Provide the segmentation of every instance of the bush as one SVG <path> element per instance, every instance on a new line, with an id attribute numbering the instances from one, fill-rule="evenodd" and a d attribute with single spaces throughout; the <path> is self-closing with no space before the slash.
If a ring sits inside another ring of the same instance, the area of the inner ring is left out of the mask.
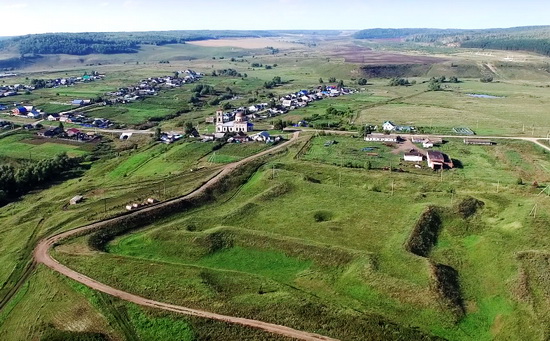
<path id="1" fill-rule="evenodd" d="M 332 218 L 332 213 L 328 211 L 316 211 L 313 216 L 315 221 L 317 222 L 321 222 L 330 221 Z"/>
<path id="2" fill-rule="evenodd" d="M 456 209 L 457 213 L 464 218 L 466 218 L 470 217 L 475 214 L 478 209 L 483 207 L 485 204 L 484 202 L 472 197 L 468 197 L 461 201 L 457 204 Z"/>

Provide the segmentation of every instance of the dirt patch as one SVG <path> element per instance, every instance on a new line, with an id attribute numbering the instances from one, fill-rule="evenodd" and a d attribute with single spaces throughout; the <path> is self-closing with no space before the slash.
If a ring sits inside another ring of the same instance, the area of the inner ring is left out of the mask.
<path id="1" fill-rule="evenodd" d="M 188 44 L 206 47 L 234 47 L 246 49 L 254 49 L 265 48 L 269 46 L 276 48 L 292 48 L 299 47 L 300 45 L 278 39 L 270 38 L 237 38 L 235 39 L 217 39 L 207 40 L 188 42 Z"/>
<path id="2" fill-rule="evenodd" d="M 406 250 L 421 257 L 428 257 L 431 250 L 437 242 L 438 237 L 442 224 L 440 213 L 438 208 L 434 206 L 429 206 L 424 211 L 415 225 L 408 240 L 405 245 Z"/>
<path id="3" fill-rule="evenodd" d="M 390 64 L 426 64 L 430 65 L 436 63 L 444 62 L 446 59 L 419 55 L 410 55 L 395 53 L 373 51 L 372 49 L 359 46 L 344 46 L 329 54 L 335 57 L 344 58 L 345 62 L 353 63 L 385 65 Z"/>
<path id="4" fill-rule="evenodd" d="M 431 288 L 437 294 L 448 309 L 452 311 L 457 318 L 460 318 L 464 316 L 465 312 L 464 304 L 460 289 L 458 272 L 453 268 L 449 266 L 432 262 L 430 262 L 430 267 L 432 279 Z"/>
<path id="5" fill-rule="evenodd" d="M 28 144 L 35 145 L 39 145 L 43 144 L 48 143 L 60 144 L 65 145 L 82 146 L 82 142 L 73 141 L 67 140 L 63 140 L 48 138 L 43 138 L 37 137 L 35 138 L 22 140 L 21 142 Z"/>
<path id="6" fill-rule="evenodd" d="M 361 67 L 362 74 L 369 78 L 382 78 L 405 77 L 417 77 L 424 76 L 428 73 L 431 68 L 433 63 L 425 64 L 412 64 L 408 63 L 408 64 L 369 65 Z"/>
<path id="7" fill-rule="evenodd" d="M 416 151 L 424 155 L 426 155 L 426 151 L 417 147 L 412 141 L 407 138 L 405 141 L 397 145 L 397 148 L 393 150 L 392 151 L 393 154 L 407 153 L 414 149 Z"/>

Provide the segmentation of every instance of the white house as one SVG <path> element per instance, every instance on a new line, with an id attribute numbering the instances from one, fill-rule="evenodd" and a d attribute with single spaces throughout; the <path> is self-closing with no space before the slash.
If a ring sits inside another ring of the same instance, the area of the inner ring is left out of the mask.
<path id="1" fill-rule="evenodd" d="M 412 152 L 404 154 L 404 161 L 413 162 L 422 162 L 424 157 L 423 156 L 421 153 L 417 152 Z"/>
<path id="2" fill-rule="evenodd" d="M 387 121 L 383 123 L 383 130 L 388 131 L 392 131 L 396 130 L 397 126 L 393 122 L 389 121 Z"/>

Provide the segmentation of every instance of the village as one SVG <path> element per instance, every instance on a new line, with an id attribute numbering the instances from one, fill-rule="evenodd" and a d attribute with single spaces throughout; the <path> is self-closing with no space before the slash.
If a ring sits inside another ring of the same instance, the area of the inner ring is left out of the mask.
<path id="1" fill-rule="evenodd" d="M 24 93 L 29 93 L 34 90 L 41 88 L 55 88 L 65 86 L 72 86 L 79 83 L 93 82 L 94 81 L 103 79 L 105 75 L 94 72 L 90 75 L 86 74 L 82 75 L 84 76 L 49 79 L 33 79 L 30 84 L 22 84 L 0 85 L 0 97 L 6 97 L 15 96 Z M 6 109 L 0 109 L 1 111 Z"/>
<path id="2" fill-rule="evenodd" d="M 194 83 L 202 78 L 204 74 L 189 69 L 182 71 L 176 71 L 173 76 L 150 77 L 146 79 L 142 79 L 137 85 L 120 88 L 116 91 L 104 94 L 109 97 L 103 101 L 103 105 L 110 105 L 119 103 L 123 104 L 130 103 L 143 98 L 156 95 L 161 89 L 171 89 L 180 87 L 186 84 Z"/>
<path id="3" fill-rule="evenodd" d="M 446 143 L 441 137 L 422 135 L 415 135 L 416 128 L 412 126 L 406 126 L 398 125 L 390 121 L 385 121 L 382 125 L 382 132 L 372 132 L 364 136 L 364 140 L 370 142 L 378 142 L 395 144 L 399 146 L 397 151 L 404 152 L 403 159 L 406 162 L 414 163 L 415 167 L 420 168 L 424 160 L 426 160 L 427 166 L 434 170 L 438 169 L 442 170 L 456 167 L 450 156 L 440 151 L 431 149 Z M 467 145 L 483 145 L 490 146 L 496 143 L 486 139 L 477 139 L 469 138 L 463 139 L 463 143 Z M 373 130 L 378 129 L 375 126 Z"/>

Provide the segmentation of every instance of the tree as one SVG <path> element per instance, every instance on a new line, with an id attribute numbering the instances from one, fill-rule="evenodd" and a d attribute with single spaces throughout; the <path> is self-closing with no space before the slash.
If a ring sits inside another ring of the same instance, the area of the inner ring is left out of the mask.
<path id="1" fill-rule="evenodd" d="M 449 82 L 452 83 L 459 83 L 459 81 L 457 77 L 456 76 L 452 76 L 449 78 Z"/>
<path id="2" fill-rule="evenodd" d="M 493 81 L 493 77 L 491 76 L 484 76 L 479 80 L 484 83 L 488 83 Z"/>
<path id="3" fill-rule="evenodd" d="M 63 122 L 59 122 L 58 128 L 63 132 L 65 131 L 64 128 Z"/>
<path id="4" fill-rule="evenodd" d="M 191 134 L 195 129 L 192 122 L 188 121 L 186 122 L 185 123 L 185 130 L 184 128 L 185 134 Z"/>
<path id="5" fill-rule="evenodd" d="M 324 82 L 322 78 L 319 78 L 319 83 L 321 84 L 325 83 Z"/>
<path id="6" fill-rule="evenodd" d="M 153 140 L 156 141 L 160 140 L 161 136 L 161 129 L 160 127 L 156 127 L 154 133 Z"/>
<path id="7" fill-rule="evenodd" d="M 344 81 L 342 80 L 340 80 L 337 85 L 337 88 L 340 89 L 344 87 Z"/>
<path id="8" fill-rule="evenodd" d="M 330 83 L 335 83 L 336 82 L 336 78 L 334 77 L 330 77 L 329 80 Z"/>
<path id="9" fill-rule="evenodd" d="M 432 79 L 428 85 L 428 91 L 440 91 L 441 89 L 441 83 L 438 81 L 434 79 L 433 80 Z"/>
<path id="10" fill-rule="evenodd" d="M 366 85 L 367 83 L 367 79 L 363 78 L 359 78 L 357 82 L 359 86 L 360 85 Z"/>

